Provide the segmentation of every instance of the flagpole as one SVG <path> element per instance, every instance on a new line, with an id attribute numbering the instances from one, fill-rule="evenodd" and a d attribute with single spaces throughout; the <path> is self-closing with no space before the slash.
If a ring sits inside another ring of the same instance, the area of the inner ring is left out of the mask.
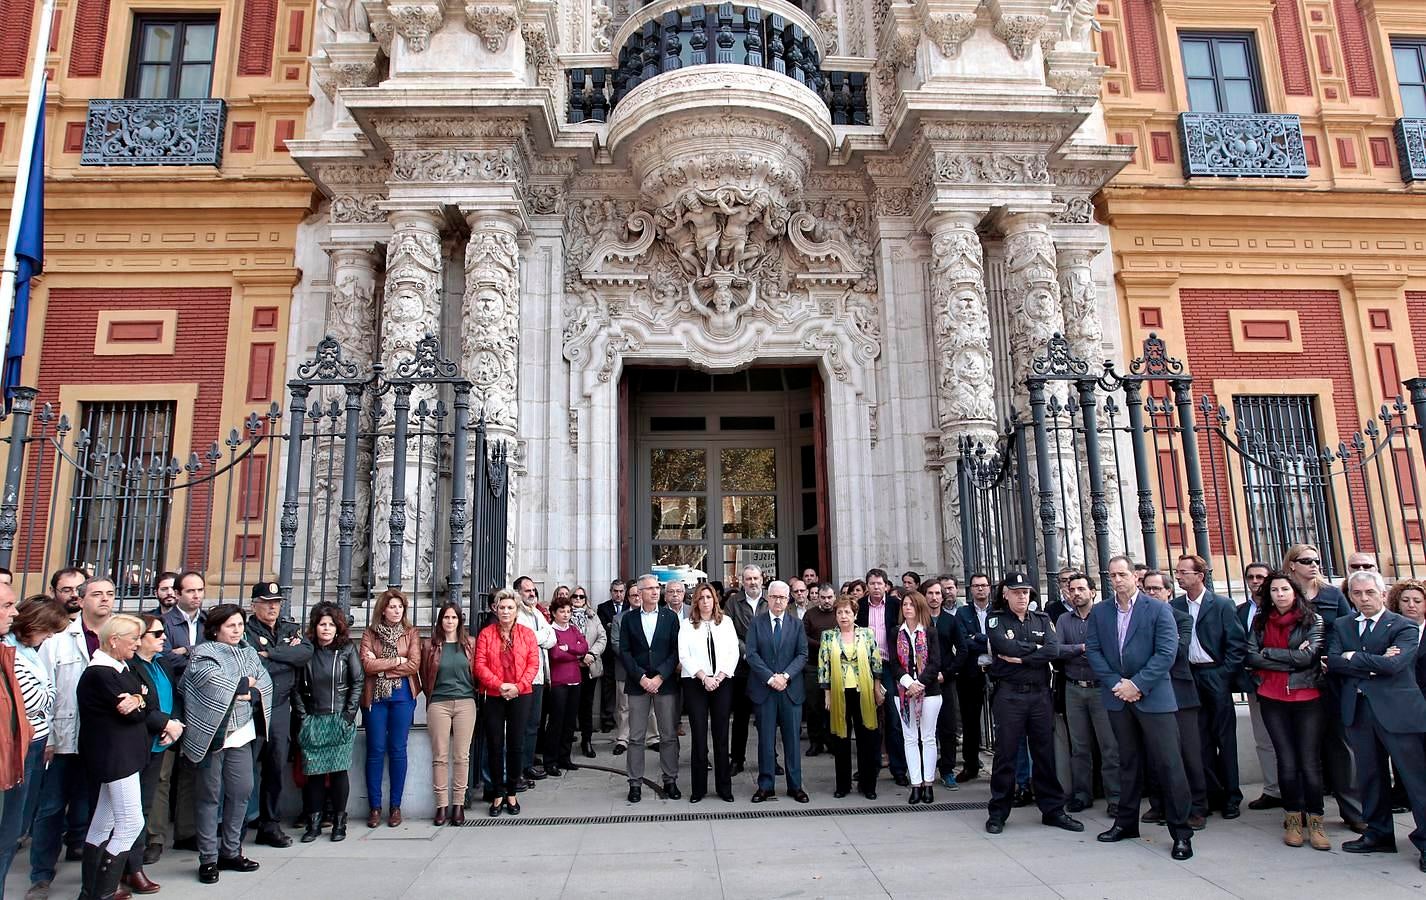
<path id="1" fill-rule="evenodd" d="M 55 0 L 43 0 L 35 44 L 35 49 L 17 171 L 0 282 L 0 348 L 7 348 L 9 344 L 11 316 L 14 304 L 18 263 L 17 254 L 22 216 L 30 188 L 30 173 L 32 168 L 35 132 L 39 122 L 46 81 L 46 60 L 55 7 Z"/>

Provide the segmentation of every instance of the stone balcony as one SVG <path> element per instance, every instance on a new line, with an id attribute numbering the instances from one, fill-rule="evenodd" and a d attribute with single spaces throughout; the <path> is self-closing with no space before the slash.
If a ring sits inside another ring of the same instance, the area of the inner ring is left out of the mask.
<path id="1" fill-rule="evenodd" d="M 226 115 L 226 104 L 220 99 L 90 99 L 82 147 L 81 166 L 220 166 Z"/>
<path id="2" fill-rule="evenodd" d="M 1308 170 L 1300 120 L 1296 114 L 1242 114 L 1185 112 L 1178 117 L 1184 173 L 1186 178 L 1213 177 L 1307 178 Z"/>
<path id="3" fill-rule="evenodd" d="M 1397 148 L 1397 153 L 1403 181 L 1408 184 L 1426 182 L 1426 119 L 1402 118 L 1396 122 L 1394 130 Z"/>
<path id="4" fill-rule="evenodd" d="M 568 123 L 604 122 L 629 93 L 659 75 L 702 65 L 738 65 L 764 70 L 796 81 L 821 97 L 834 125 L 865 125 L 869 123 L 866 73 L 824 72 L 820 66 L 820 28 L 798 8 L 778 0 L 762 0 L 758 6 L 688 4 L 682 0 L 654 0 L 630 17 L 616 36 L 617 66 L 568 70 Z"/>

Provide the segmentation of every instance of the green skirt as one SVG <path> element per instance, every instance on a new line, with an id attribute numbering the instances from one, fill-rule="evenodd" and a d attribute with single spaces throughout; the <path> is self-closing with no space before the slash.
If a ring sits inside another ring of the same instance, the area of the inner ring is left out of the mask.
<path id="1" fill-rule="evenodd" d="M 355 723 L 348 723 L 341 713 L 310 716 L 303 718 L 298 737 L 298 742 L 303 754 L 303 770 L 306 775 L 315 775 L 338 771 L 344 771 L 350 768 L 356 731 Z"/>

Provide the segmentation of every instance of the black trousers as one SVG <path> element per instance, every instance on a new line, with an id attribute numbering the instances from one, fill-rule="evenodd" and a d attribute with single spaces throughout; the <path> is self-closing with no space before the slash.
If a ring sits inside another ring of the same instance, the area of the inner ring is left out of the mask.
<path id="1" fill-rule="evenodd" d="M 592 741 L 593 733 L 593 702 L 600 680 L 591 677 L 587 669 L 581 667 L 581 681 L 579 687 L 578 710 L 577 721 L 579 731 L 584 741 Z"/>
<path id="2" fill-rule="evenodd" d="M 1110 710 L 1109 717 L 1117 741 L 1120 763 L 1120 797 L 1115 824 L 1131 832 L 1138 832 L 1140 810 L 1147 774 L 1152 773 L 1163 793 L 1163 810 L 1171 835 L 1176 839 L 1192 837 L 1192 829 L 1186 824 L 1191 808 L 1190 792 L 1181 753 L 1177 718 L 1174 712 L 1151 713 L 1140 710 L 1136 704 L 1125 704 L 1121 710 Z"/>
<path id="3" fill-rule="evenodd" d="M 1346 729 L 1341 715 L 1335 712 L 1341 709 L 1340 693 L 1334 678 L 1323 679 L 1321 701 L 1325 709 L 1333 712 L 1324 716 L 1325 722 L 1321 746 L 1324 782 L 1324 791 L 1333 794 L 1344 820 L 1363 820 L 1362 802 L 1354 777 L 1354 766 Z"/>
<path id="4" fill-rule="evenodd" d="M 1409 837 L 1419 852 L 1426 853 L 1426 747 L 1421 733 L 1392 733 L 1382 727 L 1366 697 L 1360 696 L 1357 703 L 1355 721 L 1345 729 L 1356 760 L 1357 782 L 1367 829 L 1365 837 L 1395 843 L 1388 763 L 1392 763 L 1405 786 L 1415 825 Z"/>
<path id="5" fill-rule="evenodd" d="M 829 738 L 829 714 L 825 704 L 826 691 L 822 686 L 814 681 L 808 681 L 806 685 L 806 698 L 804 706 L 804 717 L 810 746 L 827 746 Z M 809 654 L 809 660 L 813 659 Z"/>
<path id="6" fill-rule="evenodd" d="M 546 766 L 557 765 L 563 767 L 571 763 L 571 747 L 577 722 L 580 685 L 551 685 L 546 688 L 544 707 L 547 713 L 544 735 L 543 754 Z"/>
<path id="7" fill-rule="evenodd" d="M 1207 817 L 1208 812 L 1207 785 L 1202 756 L 1202 742 L 1199 726 L 1199 711 L 1197 707 L 1178 710 L 1174 715 L 1178 726 L 1179 749 L 1190 793 L 1190 814 Z M 1163 788 L 1153 771 L 1149 770 L 1145 776 L 1145 794 L 1149 799 L 1151 809 L 1161 812 L 1165 806 Z"/>
<path id="8" fill-rule="evenodd" d="M 280 802 L 286 767 L 289 759 L 291 731 L 291 708 L 288 704 L 273 708 L 267 736 L 261 742 L 258 752 L 260 771 L 258 828 L 280 825 L 281 818 Z"/>
<path id="9" fill-rule="evenodd" d="M 1016 785 L 1017 757 L 1022 741 L 1027 738 L 1032 762 L 1032 780 L 1036 802 L 1043 816 L 1056 815 L 1064 811 L 1065 795 L 1056 775 L 1053 702 L 1049 686 L 1023 686 L 1003 683 L 993 688 L 992 713 L 995 726 L 995 751 L 992 765 L 988 819 L 1002 823 L 1008 818 Z"/>
<path id="10" fill-rule="evenodd" d="M 487 762 L 492 782 L 497 794 L 513 798 L 516 793 L 516 784 L 522 779 L 522 760 L 526 727 L 533 699 L 531 694 L 523 694 L 512 700 L 496 697 L 487 697 L 482 711 L 485 727 Z"/>
<path id="11" fill-rule="evenodd" d="M 883 681 L 886 699 L 879 709 L 879 715 L 888 763 L 887 768 L 893 777 L 907 777 L 908 771 L 901 719 L 893 701 L 897 691 L 897 686 L 889 665 L 883 669 Z"/>
<path id="12" fill-rule="evenodd" d="M 605 653 L 604 660 L 603 673 L 599 679 L 599 692 L 601 700 L 601 712 L 600 716 L 601 730 L 606 732 L 613 730 L 615 726 L 616 692 L 616 683 L 614 657 L 612 653 Z"/>
<path id="13" fill-rule="evenodd" d="M 955 681 L 944 685 L 941 694 L 943 698 L 940 714 L 937 720 L 936 735 L 938 743 L 938 771 L 943 776 L 953 772 L 956 759 L 958 708 L 958 692 L 955 688 Z"/>
<path id="14" fill-rule="evenodd" d="M 734 680 L 728 678 L 712 692 L 708 691 L 695 679 L 685 679 L 683 701 L 689 720 L 692 752 L 691 767 L 692 797 L 704 797 L 707 792 L 710 727 L 715 790 L 721 797 L 732 793 L 729 745 L 730 718 L 733 705 Z"/>
<path id="15" fill-rule="evenodd" d="M 316 774 L 307 776 L 302 792 L 304 817 L 314 814 L 321 814 L 328 809 L 343 815 L 347 807 L 350 785 L 349 771 L 340 770 L 324 774 Z"/>
<path id="16" fill-rule="evenodd" d="M 860 692 L 852 687 L 843 690 L 846 709 L 846 737 L 839 737 L 831 732 L 829 719 L 828 743 L 834 760 L 835 788 L 836 792 L 850 792 L 852 778 L 851 743 L 855 736 L 857 759 L 858 790 L 863 793 L 874 791 L 880 768 L 880 734 L 875 728 L 875 721 L 868 723 L 863 721 L 860 703 Z"/>
<path id="17" fill-rule="evenodd" d="M 1259 708 L 1277 758 L 1277 777 L 1285 811 L 1322 815 L 1324 810 L 1322 770 L 1320 752 L 1324 712 L 1320 699 L 1287 703 L 1259 696 Z"/>
<path id="18" fill-rule="evenodd" d="M 978 773 L 981 767 L 980 756 L 982 745 L 982 721 L 985 698 L 985 678 L 980 667 L 976 666 L 955 680 L 955 692 L 959 702 L 961 727 L 963 768 L 969 773 Z M 946 758 L 950 758 L 952 754 L 942 754 Z"/>
<path id="19" fill-rule="evenodd" d="M 1193 672 L 1200 698 L 1199 717 L 1203 763 L 1210 807 L 1240 807 L 1243 797 L 1240 789 L 1236 734 L 1236 713 L 1232 698 L 1231 679 L 1226 669 L 1220 666 L 1194 667 Z"/>
<path id="20" fill-rule="evenodd" d="M 735 675 L 724 683 L 730 685 L 733 695 L 731 702 L 732 713 L 731 717 L 730 756 L 732 763 L 742 766 L 746 765 L 746 748 L 749 730 L 749 723 L 754 711 L 754 707 L 747 694 L 747 673 Z"/>

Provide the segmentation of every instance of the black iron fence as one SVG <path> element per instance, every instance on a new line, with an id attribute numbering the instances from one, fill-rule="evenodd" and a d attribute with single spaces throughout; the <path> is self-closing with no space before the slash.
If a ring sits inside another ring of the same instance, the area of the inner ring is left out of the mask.
<path id="1" fill-rule="evenodd" d="M 485 611 L 491 593 L 507 582 L 507 444 L 491 438 L 479 412 L 472 416 L 472 386 L 429 336 L 391 372 L 364 370 L 343 358 L 338 342 L 328 337 L 288 384 L 288 415 L 275 403 L 263 415 L 251 414 L 221 440 L 187 453 L 175 448 L 175 410 L 162 402 L 86 404 L 65 413 L 27 387 L 20 389 L 9 418 L 8 461 L 0 511 L 0 564 L 13 569 L 21 596 L 47 590 L 51 572 L 72 565 L 114 578 L 121 609 L 151 609 L 158 574 L 192 569 L 206 574 L 209 601 L 242 599 L 253 582 L 276 576 L 295 616 L 322 600 L 338 602 L 363 624 L 366 601 L 387 587 L 400 588 L 413 598 L 412 612 L 422 625 L 446 599 L 469 604 L 473 615 Z"/>
<path id="2" fill-rule="evenodd" d="M 1169 570 L 1180 554 L 1196 553 L 1208 560 L 1215 589 L 1240 600 L 1243 567 L 1254 561 L 1277 567 L 1295 543 L 1313 544 L 1321 553 L 1327 578 L 1342 579 L 1351 553 L 1369 553 L 1387 579 L 1426 576 L 1426 510 L 1421 499 L 1426 473 L 1426 378 L 1407 381 L 1410 403 L 1398 397 L 1347 437 L 1330 436 L 1318 398 L 1282 395 L 1223 398 L 1193 391 L 1193 377 L 1153 334 L 1126 370 L 1073 357 L 1064 338 L 1057 335 L 1028 378 L 1030 416 L 1012 416 L 995 443 L 962 441 L 956 468 L 964 572 L 986 571 L 994 577 L 1022 567 L 1049 591 L 1062 567 L 1097 573 L 1102 586 L 1110 557 L 1123 553 L 1156 569 Z"/>

